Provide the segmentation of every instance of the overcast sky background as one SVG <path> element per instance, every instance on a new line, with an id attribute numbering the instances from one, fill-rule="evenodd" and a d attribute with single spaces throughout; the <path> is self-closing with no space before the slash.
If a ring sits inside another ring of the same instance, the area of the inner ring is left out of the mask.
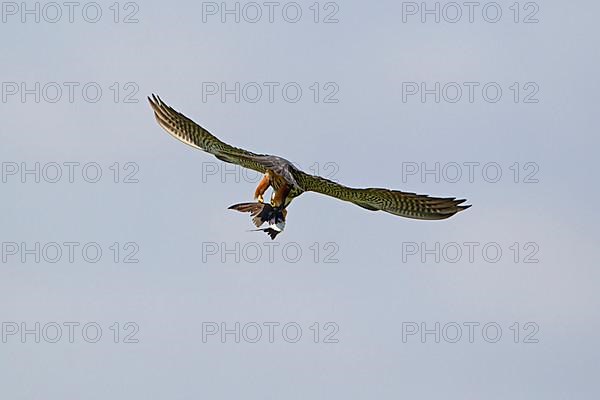
<path id="1" fill-rule="evenodd" d="M 4 2 L 0 34 L 2 188 L 0 302 L 3 339 L 0 343 L 0 375 L 4 397 L 14 399 L 193 398 L 390 399 L 399 397 L 465 399 L 598 398 L 598 268 L 595 256 L 598 242 L 597 132 L 599 39 L 597 1 L 539 1 L 535 24 L 521 21 L 536 8 L 520 3 L 519 23 L 514 22 L 513 2 L 500 2 L 503 13 L 499 23 L 487 23 L 478 7 L 470 24 L 465 6 L 459 23 L 420 21 L 420 14 L 403 16 L 402 2 L 337 2 L 337 23 L 322 23 L 336 7 L 320 2 L 319 24 L 314 22 L 313 2 L 299 2 L 303 15 L 298 23 L 285 22 L 279 5 L 270 24 L 265 6 L 259 23 L 234 22 L 234 16 L 203 15 L 203 2 L 139 2 L 137 8 L 120 3 L 119 24 L 110 3 L 101 1 L 102 17 L 98 23 L 85 22 L 79 5 L 70 24 L 67 7 L 56 24 L 25 15 Z M 153 92 L 228 143 L 261 153 L 277 154 L 353 187 L 378 186 L 434 195 L 467 198 L 473 208 L 446 221 L 415 221 L 370 211 L 315 194 L 305 194 L 290 205 L 287 225 L 270 260 L 267 235 L 245 232 L 252 227 L 248 216 L 227 210 L 228 205 L 251 200 L 255 181 L 222 175 L 224 164 L 171 138 L 156 123 L 144 97 Z M 414 95 L 403 101 L 403 83 L 480 82 L 471 104 L 467 91 L 457 103 Z M 212 95 L 202 100 L 205 83 L 279 82 L 272 104 L 265 91 L 257 103 Z M 263 336 L 257 343 L 216 334 L 202 340 L 205 322 L 263 326 Z M 65 253 L 55 264 L 42 254 L 39 264 L 22 249 L 36 244 L 79 242 L 72 264 Z M 403 175 L 404 165 L 462 165 L 461 180 Z M 71 184 L 64 162 L 97 163 L 103 173 L 99 183 L 87 183 L 78 166 Z M 28 174 L 21 183 L 21 167 L 34 168 L 36 162 L 49 173 L 54 162 L 62 165 L 62 178 L 55 184 Z M 413 243 L 430 249 L 458 242 L 464 253 L 453 263 L 453 255 L 406 254 Z M 408 322 L 434 329 L 436 322 L 449 327 L 436 343 L 434 335 L 402 337 Z M 21 98 L 21 82 L 31 89 L 55 81 L 64 91 L 56 103 L 52 83 L 36 103 L 34 93 Z M 48 328 L 37 344 L 34 335 L 7 334 L 14 326 L 33 328 L 36 322 Z M 482 98 L 481 86 L 495 81 L 504 91 L 495 104 Z M 293 81 L 304 91 L 296 104 L 282 98 L 281 87 Z M 81 246 L 93 242 L 103 250 L 96 264 L 82 259 Z M 298 343 L 287 343 L 280 329 L 288 322 L 303 328 Z M 80 330 L 88 322 L 103 328 L 98 343 L 87 343 Z M 80 88 L 92 81 L 103 89 L 96 103 L 84 99 Z M 481 174 L 481 164 L 500 165 L 503 174 L 495 184 Z M 480 330 L 489 322 L 501 327 L 502 337 L 489 344 Z M 496 263 L 481 255 L 486 243 L 500 248 L 503 254 Z M 132 247 L 122 248 L 133 241 L 138 263 L 122 262 Z M 51 341 L 53 323 L 63 326 L 63 335 L 56 344 Z M 480 163 L 470 183 L 464 163 Z M 79 82 L 71 103 L 64 82 Z M 479 242 L 471 263 L 464 242 Z M 265 322 L 279 323 L 271 344 Z M 462 337 L 452 344 L 453 324 L 462 326 Z M 122 343 L 136 325 L 138 343 Z M 80 323 L 70 344 L 67 322 Z M 324 343 L 324 337 L 337 326 L 336 343 Z M 478 323 L 472 343 L 468 340 L 468 322 Z M 526 95 L 537 86 L 536 103 L 524 103 Z M 323 102 L 333 86 L 337 103 Z M 317 103 L 310 88 L 316 81 L 320 89 Z M 115 241 L 121 249 L 116 263 L 111 247 Z M 114 322 L 120 323 L 118 343 L 114 343 Z M 319 343 L 314 343 L 314 322 L 319 323 Z M 132 11 L 138 23 L 121 23 Z M 129 171 L 139 183 L 122 183 Z M 535 343 L 523 343 L 536 326 Z M 515 81 L 520 88 L 517 104 L 513 98 Z M 114 163 L 118 163 L 119 183 L 114 183 Z M 519 323 L 518 344 L 514 337 L 514 323 Z M 515 184 L 515 162 L 520 173 Z"/>

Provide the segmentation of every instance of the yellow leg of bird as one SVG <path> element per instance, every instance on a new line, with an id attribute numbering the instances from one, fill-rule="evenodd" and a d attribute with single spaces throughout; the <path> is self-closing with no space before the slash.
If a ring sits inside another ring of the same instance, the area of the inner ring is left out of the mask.
<path id="1" fill-rule="evenodd" d="M 291 190 L 291 188 L 286 184 L 285 184 L 281 186 L 273 193 L 273 195 L 271 199 L 271 205 L 275 207 L 279 207 L 280 205 L 284 204 L 285 201 L 287 196 Z"/>
<path id="2" fill-rule="evenodd" d="M 260 203 L 264 203 L 264 198 L 263 196 L 265 192 L 266 192 L 270 185 L 270 179 L 268 173 L 266 173 L 261 180 L 258 185 L 255 191 L 254 198 Z"/>

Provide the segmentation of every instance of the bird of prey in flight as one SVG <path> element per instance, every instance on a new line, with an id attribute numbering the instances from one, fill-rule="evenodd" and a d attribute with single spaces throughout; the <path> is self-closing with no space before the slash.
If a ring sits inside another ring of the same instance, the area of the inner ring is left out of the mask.
<path id="1" fill-rule="evenodd" d="M 148 98 L 158 124 L 174 137 L 186 144 L 214 155 L 217 159 L 259 172 L 264 174 L 254 193 L 255 202 L 237 204 L 228 208 L 243 212 L 250 212 L 254 223 L 261 231 L 265 231 L 273 240 L 284 228 L 287 215 L 287 207 L 293 199 L 305 192 L 315 192 L 353 203 L 365 209 L 373 211 L 382 211 L 402 217 L 425 220 L 439 220 L 448 218 L 461 211 L 467 209 L 471 205 L 460 205 L 466 200 L 451 198 L 440 198 L 381 188 L 351 188 L 321 177 L 305 173 L 283 158 L 276 156 L 255 153 L 232 146 L 223 142 L 199 125 L 163 102 L 157 95 Z M 273 188 L 270 204 L 264 202 L 263 196 L 269 187 Z"/>

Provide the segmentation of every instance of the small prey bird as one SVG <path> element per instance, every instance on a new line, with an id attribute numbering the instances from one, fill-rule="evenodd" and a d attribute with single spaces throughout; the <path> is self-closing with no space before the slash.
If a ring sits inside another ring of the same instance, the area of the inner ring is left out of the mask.
<path id="1" fill-rule="evenodd" d="M 252 231 L 262 231 L 266 233 L 274 240 L 276 236 L 284 230 L 285 226 L 285 218 L 287 214 L 285 207 L 273 207 L 271 204 L 258 202 L 252 203 L 242 203 L 230 206 L 228 209 L 230 209 L 242 212 L 250 212 L 253 223 L 260 229 L 255 229 Z M 269 223 L 266 228 L 259 228 L 265 223 Z"/>
<path id="2" fill-rule="evenodd" d="M 148 100 L 159 125 L 175 138 L 188 145 L 211 154 L 222 161 L 257 171 L 264 174 L 254 193 L 255 203 L 236 204 L 229 209 L 251 213 L 254 223 L 258 227 L 265 223 L 269 224 L 267 228 L 259 228 L 274 239 L 283 229 L 287 215 L 287 207 L 293 199 L 305 192 L 315 192 L 357 205 L 369 211 L 381 211 L 401 217 L 424 220 L 440 220 L 448 218 L 470 207 L 470 205 L 463 205 L 464 199 L 434 197 L 384 188 L 351 188 L 321 177 L 304 172 L 282 157 L 255 153 L 229 145 L 216 137 L 204 128 L 166 104 L 157 96 L 153 95 Z M 273 189 L 270 204 L 264 203 L 263 195 L 271 186 Z"/>

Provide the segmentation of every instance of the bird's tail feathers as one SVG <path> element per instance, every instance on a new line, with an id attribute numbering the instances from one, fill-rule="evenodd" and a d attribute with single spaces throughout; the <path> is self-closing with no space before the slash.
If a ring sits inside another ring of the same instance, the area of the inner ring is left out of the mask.
<path id="1" fill-rule="evenodd" d="M 256 232 L 260 231 L 264 232 L 269 236 L 270 236 L 273 241 L 277 235 L 282 232 L 281 230 L 277 230 L 270 227 L 266 227 L 268 228 L 261 228 L 257 229 L 249 230 L 249 232 Z"/>

